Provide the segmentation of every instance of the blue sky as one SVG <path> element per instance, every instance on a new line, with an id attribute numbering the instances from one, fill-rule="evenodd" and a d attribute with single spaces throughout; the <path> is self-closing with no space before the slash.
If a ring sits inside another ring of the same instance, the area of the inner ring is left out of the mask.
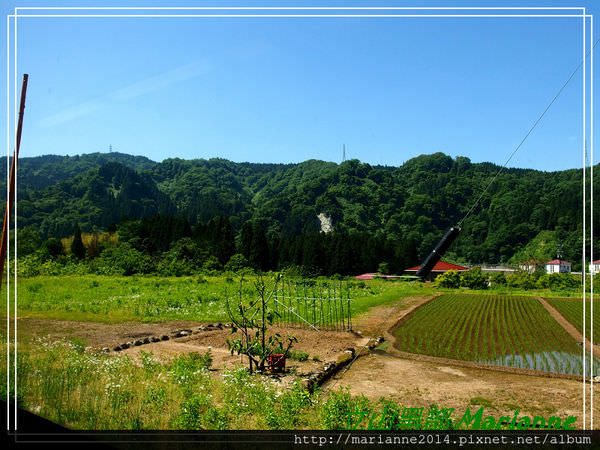
<path id="1" fill-rule="evenodd" d="M 158 161 L 168 157 L 193 158 L 221 157 L 237 161 L 296 163 L 311 158 L 340 162 L 343 143 L 349 157 L 375 164 L 398 165 L 419 154 L 438 152 L 469 157 L 474 161 L 503 163 L 582 58 L 582 19 L 564 18 L 140 18 L 20 18 L 18 24 L 18 72 L 30 74 L 21 157 L 49 154 L 77 154 L 112 150 L 145 156 Z M 552 170 L 581 167 L 582 79 L 580 71 L 511 162 L 510 166 Z M 537 2 L 545 6 L 585 6 L 594 14 L 591 2 Z M 9 2 L 5 15 L 15 6 L 51 6 L 50 2 Z M 0 132 L 6 133 L 6 106 L 1 107 Z M 421 2 L 385 2 L 378 5 L 425 5 Z M 100 2 L 66 2 L 61 5 L 96 5 Z M 0 103 L 5 106 L 6 87 L 0 89 Z M 137 4 L 169 6 L 169 2 L 145 2 Z M 6 70 L 5 41 L 0 57 Z M 478 2 L 492 7 L 503 2 Z M 263 2 L 255 5 L 287 4 Z M 468 5 L 466 1 L 446 5 Z"/>

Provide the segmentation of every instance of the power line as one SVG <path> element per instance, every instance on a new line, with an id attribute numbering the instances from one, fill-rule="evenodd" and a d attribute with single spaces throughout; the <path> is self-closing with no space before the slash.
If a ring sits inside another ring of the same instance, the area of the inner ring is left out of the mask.
<path id="1" fill-rule="evenodd" d="M 456 224 L 460 227 L 462 224 L 469 216 L 477 206 L 493 182 L 494 182 L 526 140 L 537 126 L 541 120 L 563 91 L 575 75 L 583 65 L 584 62 L 587 57 L 600 41 L 600 39 L 598 39 L 587 53 L 584 58 L 557 92 L 553 98 L 517 146 L 512 152 L 503 165 L 489 183 L 476 201 L 461 220 Z"/>

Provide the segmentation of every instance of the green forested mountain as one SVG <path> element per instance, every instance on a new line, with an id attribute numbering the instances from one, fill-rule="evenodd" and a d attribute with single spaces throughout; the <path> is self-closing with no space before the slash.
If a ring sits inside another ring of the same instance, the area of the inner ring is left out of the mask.
<path id="1" fill-rule="evenodd" d="M 84 231 L 100 230 L 126 217 L 138 218 L 160 214 L 177 214 L 168 196 L 159 190 L 149 174 L 145 172 L 139 173 L 119 163 L 110 162 L 102 166 L 87 171 L 66 180 L 40 190 L 18 189 L 18 214 L 19 226 L 34 228 L 44 237 L 64 237 L 73 233 L 73 224 L 80 224 Z"/>
<path id="2" fill-rule="evenodd" d="M 314 160 L 296 164 L 268 164 L 236 163 L 222 159 L 198 160 L 168 159 L 158 164 L 142 157 L 111 153 L 64 157 L 48 156 L 22 159 L 19 164 L 19 227 L 35 230 L 44 238 L 70 236 L 76 223 L 85 231 L 105 228 L 126 218 L 148 217 L 159 214 L 185 218 L 191 226 L 222 216 L 227 216 L 239 240 L 242 227 L 246 222 L 261 223 L 268 239 L 285 239 L 318 233 L 321 228 L 318 214 L 330 219 L 335 233 L 364 233 L 391 241 L 414 241 L 421 257 L 428 253 L 446 230 L 460 220 L 500 167 L 490 163 L 472 163 L 465 157 L 452 158 L 441 153 L 416 157 L 399 167 L 372 166 L 353 159 L 339 164 Z M 448 255 L 457 260 L 492 263 L 509 260 L 542 230 L 556 231 L 565 240 L 564 257 L 577 261 L 581 247 L 576 238 L 582 222 L 581 170 L 546 172 L 526 169 L 505 169 L 485 194 L 481 203 L 464 224 L 462 233 Z"/>
<path id="3" fill-rule="evenodd" d="M 115 152 L 109 153 L 94 153 L 70 156 L 47 155 L 36 157 L 19 159 L 18 188 L 35 189 L 41 189 L 71 178 L 88 170 L 100 167 L 110 162 L 116 162 L 138 171 L 150 169 L 157 164 L 144 156 L 136 156 Z M 6 157 L 0 157 L 0 189 L 6 189 Z"/>

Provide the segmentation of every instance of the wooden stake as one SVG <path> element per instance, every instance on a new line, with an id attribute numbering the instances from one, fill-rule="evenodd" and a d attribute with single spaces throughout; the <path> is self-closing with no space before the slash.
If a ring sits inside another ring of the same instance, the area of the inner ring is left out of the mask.
<path id="1" fill-rule="evenodd" d="M 9 241 L 10 218 L 13 208 L 14 194 L 17 163 L 20 147 L 23 120 L 27 87 L 28 79 L 28 74 L 24 74 L 23 77 L 21 94 L 17 129 L 15 147 L 11 165 L 9 181 L 9 190 L 8 201 L 5 209 L 2 236 L 0 246 L 0 290 L 2 281 L 7 250 L 7 246 Z"/>

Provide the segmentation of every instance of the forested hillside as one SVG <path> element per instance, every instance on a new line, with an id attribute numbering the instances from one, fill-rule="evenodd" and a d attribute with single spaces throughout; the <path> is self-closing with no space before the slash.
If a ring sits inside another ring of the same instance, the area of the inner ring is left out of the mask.
<path id="1" fill-rule="evenodd" d="M 500 167 L 490 163 L 472 163 L 465 157 L 452 158 L 441 153 L 416 157 L 399 167 L 372 166 L 353 159 L 339 164 L 314 160 L 296 164 L 269 164 L 237 163 L 221 159 L 199 160 L 168 159 L 158 164 L 145 158 L 115 153 L 73 157 L 44 156 L 19 160 L 18 223 L 27 236 L 38 235 L 40 240 L 71 236 L 77 224 L 85 232 L 119 228 L 118 224 L 159 215 L 186 219 L 190 232 L 219 217 L 227 217 L 234 246 L 229 252 L 229 257 L 242 246 L 244 226 L 261 228 L 269 245 L 282 248 L 286 255 L 297 245 L 314 247 L 320 258 L 328 258 L 328 249 L 337 245 L 335 235 L 362 243 L 371 238 L 373 247 L 384 246 L 372 259 L 381 258 L 387 247 L 397 245 L 405 249 L 393 265 L 408 264 L 410 259 L 421 258 L 428 253 L 446 230 L 460 220 Z M 524 169 L 506 169 L 485 194 L 480 205 L 464 223 L 463 231 L 447 256 L 457 261 L 494 263 L 508 261 L 543 230 L 554 231 L 560 237 L 564 258 L 577 263 L 581 258 L 580 232 L 582 219 L 581 170 L 546 172 Z M 333 232 L 328 238 L 321 233 L 320 214 L 331 221 Z M 357 243 L 347 258 L 362 250 Z M 366 267 L 356 264 L 346 270 L 359 270 Z M 386 258 L 392 260 L 394 251 L 392 247 Z M 225 264 L 225 255 L 215 254 Z"/>
<path id="2" fill-rule="evenodd" d="M 134 156 L 116 152 L 109 153 L 94 153 L 70 156 L 47 155 L 36 157 L 19 159 L 19 175 L 18 182 L 20 188 L 33 189 L 41 189 L 53 185 L 60 181 L 66 180 L 93 168 L 97 168 L 110 162 L 117 162 L 135 170 L 146 170 L 152 168 L 156 163 L 143 156 Z M 0 157 L 0 189 L 6 189 L 6 157 Z"/>

